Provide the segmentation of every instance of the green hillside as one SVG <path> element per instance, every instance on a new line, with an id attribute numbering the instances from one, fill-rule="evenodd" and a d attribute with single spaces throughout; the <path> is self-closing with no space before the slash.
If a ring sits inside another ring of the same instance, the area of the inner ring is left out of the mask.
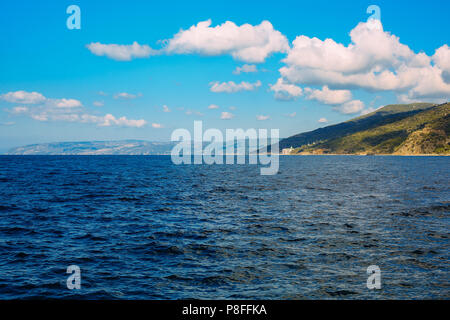
<path id="1" fill-rule="evenodd" d="M 379 126 L 394 122 L 405 118 L 427 109 L 434 105 L 430 103 L 414 103 L 416 104 L 398 105 L 389 105 L 363 116 L 361 116 L 345 122 L 321 128 L 308 132 L 295 135 L 280 141 L 280 149 L 294 147 L 293 148 L 326 140 L 340 137 Z"/>
<path id="2" fill-rule="evenodd" d="M 408 155 L 431 154 L 450 154 L 450 103 L 433 106 L 428 104 L 390 105 L 380 109 L 373 113 L 333 126 L 325 127 L 319 132 L 317 130 L 288 138 L 280 142 L 281 148 L 294 147 L 293 154 L 391 154 Z"/>

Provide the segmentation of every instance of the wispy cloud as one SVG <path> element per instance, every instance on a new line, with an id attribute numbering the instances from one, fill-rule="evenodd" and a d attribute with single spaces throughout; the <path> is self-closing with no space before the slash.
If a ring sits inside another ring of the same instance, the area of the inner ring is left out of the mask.
<path id="1" fill-rule="evenodd" d="M 190 115 L 203 116 L 204 114 L 198 111 L 187 110 L 185 113 L 186 115 Z"/>
<path id="2" fill-rule="evenodd" d="M 233 118 L 234 118 L 234 114 L 233 114 L 229 112 L 222 112 L 221 115 L 220 119 L 221 118 L 223 120 L 229 120 Z"/>
<path id="3" fill-rule="evenodd" d="M 56 99 L 47 98 L 42 94 L 35 92 L 16 91 L 0 95 L 2 99 L 11 103 L 15 103 L 20 102 L 27 105 L 16 106 L 11 109 L 6 109 L 10 114 L 27 116 L 37 121 L 60 121 L 86 123 L 94 123 L 100 126 L 111 126 L 113 125 L 131 127 L 143 127 L 147 122 L 142 119 L 136 120 L 128 118 L 124 116 L 117 118 L 111 114 L 107 114 L 103 116 L 94 115 L 86 112 L 82 104 L 79 100 L 66 98 Z"/>
<path id="4" fill-rule="evenodd" d="M 122 92 L 114 95 L 114 99 L 119 99 L 128 100 L 135 99 L 140 96 L 142 95 L 140 94 L 131 94 L 126 92 Z"/>
<path id="5" fill-rule="evenodd" d="M 101 107 L 104 106 L 104 102 L 102 101 L 95 101 L 94 100 L 93 105 L 97 107 Z"/>
<path id="6" fill-rule="evenodd" d="M 99 42 L 96 42 L 88 44 L 87 47 L 92 53 L 98 56 L 105 56 L 114 60 L 121 61 L 129 61 L 135 58 L 146 58 L 152 55 L 156 55 L 160 52 L 154 50 L 147 45 L 139 45 L 136 41 L 129 45 L 107 44 L 103 44 Z"/>
<path id="7" fill-rule="evenodd" d="M 240 75 L 238 74 L 245 73 L 254 73 L 258 71 L 258 70 L 256 66 L 257 65 L 253 65 L 245 64 L 241 67 L 236 67 L 236 68 L 233 72 L 233 74 Z"/>
<path id="8" fill-rule="evenodd" d="M 33 104 L 42 103 L 46 101 L 47 99 L 41 93 L 35 92 L 28 92 L 21 90 L 20 91 L 10 92 L 3 94 L 0 95 L 0 99 L 11 103 L 26 104 Z"/>
<path id="9" fill-rule="evenodd" d="M 296 112 L 292 112 L 292 113 L 285 114 L 286 117 L 293 118 L 295 117 L 297 113 Z"/>
<path id="10" fill-rule="evenodd" d="M 348 102 L 347 102 L 338 106 L 334 107 L 335 110 L 341 113 L 346 114 L 353 114 L 361 112 L 364 108 L 365 107 L 364 103 L 360 100 L 353 100 Z"/>
<path id="11" fill-rule="evenodd" d="M 228 93 L 232 93 L 240 91 L 252 91 L 256 89 L 261 86 L 261 82 L 259 80 L 254 83 L 251 83 L 243 81 L 240 83 L 236 83 L 232 81 L 224 82 L 221 83 L 217 81 L 215 82 L 211 82 L 210 85 L 210 91 L 218 93 L 223 92 Z"/>
<path id="12" fill-rule="evenodd" d="M 258 121 L 264 121 L 270 119 L 270 117 L 266 115 L 257 115 L 256 118 Z"/>
<path id="13" fill-rule="evenodd" d="M 152 123 L 152 127 L 158 129 L 163 128 L 163 125 L 158 123 Z"/>
<path id="14" fill-rule="evenodd" d="M 283 78 L 279 78 L 275 84 L 271 85 L 269 85 L 271 91 L 275 92 L 275 98 L 278 100 L 293 100 L 303 95 L 303 89 L 300 87 L 296 85 L 286 82 Z"/>

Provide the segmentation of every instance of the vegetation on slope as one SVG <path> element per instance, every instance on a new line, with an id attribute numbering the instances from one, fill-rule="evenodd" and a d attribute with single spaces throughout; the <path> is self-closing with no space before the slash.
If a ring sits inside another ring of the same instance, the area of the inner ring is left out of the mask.
<path id="1" fill-rule="evenodd" d="M 294 147 L 299 147 L 304 145 L 311 144 L 330 139 L 337 138 L 360 131 L 365 130 L 400 120 L 432 107 L 434 105 L 430 103 L 414 103 L 416 104 L 400 105 L 389 105 L 369 114 L 341 123 L 321 128 L 308 132 L 295 135 L 280 141 L 280 149 Z"/>
<path id="2" fill-rule="evenodd" d="M 351 120 L 345 123 L 355 123 L 360 128 L 357 124 L 363 119 L 372 119 L 368 128 L 347 133 L 326 137 L 321 140 L 299 146 L 292 153 L 313 154 L 397 154 L 404 155 L 435 154 L 450 154 L 450 103 L 429 107 L 423 106 L 419 109 L 409 105 L 387 106 L 374 113 Z M 379 119 L 380 113 L 384 119 Z"/>

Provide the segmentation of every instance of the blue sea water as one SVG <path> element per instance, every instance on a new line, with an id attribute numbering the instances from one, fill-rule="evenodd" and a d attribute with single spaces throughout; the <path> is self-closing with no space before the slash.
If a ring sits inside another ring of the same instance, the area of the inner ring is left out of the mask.
<path id="1" fill-rule="evenodd" d="M 450 299 L 449 257 L 450 165 L 448 157 L 330 156 L 281 156 L 279 174 L 262 177 L 256 165 L 173 165 L 167 156 L 0 156 L 0 299 L 31 298 L 136 299 L 178 299 L 187 298 L 212 299 Z M 67 267 L 75 264 L 81 268 L 81 290 L 69 290 L 66 285 Z M 382 289 L 368 290 L 366 268 L 371 265 L 380 266 Z"/>

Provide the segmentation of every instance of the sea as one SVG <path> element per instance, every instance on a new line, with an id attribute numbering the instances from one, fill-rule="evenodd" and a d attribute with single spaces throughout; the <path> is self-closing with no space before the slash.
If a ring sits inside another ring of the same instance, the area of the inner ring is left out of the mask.
<path id="1" fill-rule="evenodd" d="M 450 187 L 450 157 L 368 156 L 281 156 L 278 175 L 262 176 L 258 165 L 174 165 L 169 156 L 0 156 L 0 299 L 450 299 Z M 69 288 L 67 267 L 78 265 L 80 289 Z M 368 288 L 369 266 L 379 268 L 379 288 Z"/>

